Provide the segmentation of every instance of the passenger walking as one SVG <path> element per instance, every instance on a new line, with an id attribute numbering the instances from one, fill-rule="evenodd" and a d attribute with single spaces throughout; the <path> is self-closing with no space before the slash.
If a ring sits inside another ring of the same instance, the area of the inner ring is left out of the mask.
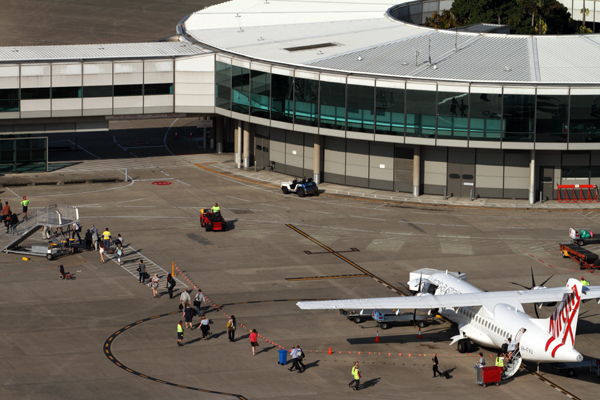
<path id="1" fill-rule="evenodd" d="M 105 262 L 103 255 L 105 253 L 105 249 L 104 242 L 100 242 L 99 245 L 99 251 L 102 263 L 106 263 Z"/>
<path id="2" fill-rule="evenodd" d="M 111 236 L 111 234 L 108 228 L 106 228 L 106 230 L 102 233 L 104 242 L 105 249 L 108 251 L 109 248 L 110 250 L 111 240 L 110 242 Z"/>
<path id="3" fill-rule="evenodd" d="M 476 363 L 475 368 L 483 368 L 486 364 L 485 359 L 482 352 L 478 353 L 478 355 L 480 356 L 478 363 Z M 435 373 L 434 376 L 435 378 Z"/>
<path id="4" fill-rule="evenodd" d="M 203 302 L 205 303 L 206 301 L 205 297 L 203 294 L 201 289 L 199 288 L 198 287 L 198 291 L 195 297 L 194 304 L 195 308 L 196 306 L 197 315 L 200 316 L 202 315 L 201 311 L 201 307 Z"/>
<path id="5" fill-rule="evenodd" d="M 95 229 L 93 225 L 92 226 L 91 232 L 92 234 L 92 240 L 95 251 L 98 251 L 98 245 L 99 239 L 97 230 Z"/>
<path id="6" fill-rule="evenodd" d="M 234 342 L 235 341 L 236 321 L 234 314 L 229 319 L 227 325 L 228 333 L 228 337 L 230 342 Z"/>
<path id="7" fill-rule="evenodd" d="M 182 346 L 182 340 L 184 336 L 184 332 L 182 324 L 184 323 L 180 320 L 177 326 L 177 338 L 178 338 L 177 342 L 178 346 Z"/>
<path id="8" fill-rule="evenodd" d="M 87 251 L 90 251 L 92 247 L 92 243 L 93 239 L 92 238 L 92 234 L 90 230 L 88 229 L 85 235 L 85 246 Z"/>
<path id="9" fill-rule="evenodd" d="M 305 355 L 299 345 L 296 345 L 297 354 L 298 366 L 300 367 L 299 372 L 305 372 L 303 371 L 307 368 L 306 367 L 303 362 L 303 360 L 305 357 Z"/>
<path id="10" fill-rule="evenodd" d="M 122 236 L 120 235 L 122 234 L 118 234 L 117 239 L 118 243 L 119 241 L 122 247 L 124 244 L 124 240 Z"/>
<path id="11" fill-rule="evenodd" d="M 15 213 L 12 213 L 12 215 L 10 219 L 10 227 L 14 232 L 14 226 L 20 221 Z"/>
<path id="12" fill-rule="evenodd" d="M 167 275 L 166 282 L 166 286 L 169 294 L 169 298 L 173 298 L 173 290 L 176 284 L 176 282 L 175 280 L 170 273 Z"/>
<path id="13" fill-rule="evenodd" d="M 74 241 L 75 235 L 76 233 L 80 244 L 82 243 L 82 240 L 79 233 L 81 230 L 81 228 L 77 221 L 72 224 L 72 230 L 73 228 L 72 234 L 72 238 Z"/>
<path id="14" fill-rule="evenodd" d="M 2 208 L 2 216 L 6 227 L 8 232 L 8 224 L 7 219 L 10 220 L 11 213 L 11 209 L 8 203 L 8 201 L 5 201 L 5 204 Z"/>
<path id="15" fill-rule="evenodd" d="M 443 376 L 443 375 L 439 370 L 439 364 L 438 359 L 436 354 L 434 352 L 434 355 L 432 359 L 433 364 L 432 368 L 433 372 L 433 378 L 435 378 L 437 376 Z"/>
<path id="16" fill-rule="evenodd" d="M 138 265 L 137 269 L 139 276 L 139 282 L 141 283 L 145 283 L 146 266 L 145 265 L 143 262 L 143 260 L 140 260 Z"/>
<path id="17" fill-rule="evenodd" d="M 291 347 L 290 354 L 292 358 L 292 366 L 287 370 L 292 371 L 295 369 L 300 370 L 300 368 L 298 364 L 298 354 L 297 350 L 293 344 Z"/>
<path id="18" fill-rule="evenodd" d="M 25 197 L 27 196 L 23 196 L 23 200 L 21 203 L 23 211 L 23 220 L 27 219 L 28 206 L 30 203 L 30 201 Z"/>
<path id="19" fill-rule="evenodd" d="M 207 339 L 208 333 L 210 329 L 210 325 L 209 323 L 210 321 L 204 316 L 202 316 L 201 319 L 198 329 L 201 329 L 202 333 L 202 339 L 205 340 Z"/>
<path id="20" fill-rule="evenodd" d="M 183 313 L 185 324 L 185 328 L 192 329 L 193 329 L 192 318 L 193 320 L 192 309 L 188 303 L 188 306 L 185 307 Z"/>
<path id="21" fill-rule="evenodd" d="M 349 387 L 352 387 L 354 384 L 354 390 L 359 390 L 360 384 L 360 380 L 362 376 L 361 376 L 359 368 L 359 362 L 355 361 L 351 372 L 353 376 L 353 380 L 349 383 Z"/>
<path id="22" fill-rule="evenodd" d="M 158 288 L 160 283 L 160 279 L 157 274 L 154 274 L 154 276 L 152 279 L 152 284 L 153 294 L 155 298 L 158 298 Z"/>
<path id="23" fill-rule="evenodd" d="M 191 303 L 191 298 L 187 290 L 185 290 L 181 293 L 180 298 L 180 308 L 181 310 L 185 308 L 187 305 Z"/>
<path id="24" fill-rule="evenodd" d="M 256 329 L 253 329 L 250 334 L 249 336 L 249 340 L 251 343 L 252 349 L 252 353 L 254 357 L 255 355 L 255 347 L 259 346 L 258 342 L 257 341 L 258 335 Z"/>
<path id="25" fill-rule="evenodd" d="M 118 243 L 116 251 L 118 263 L 119 266 L 121 266 L 121 260 L 123 253 L 123 249 L 120 243 Z"/>

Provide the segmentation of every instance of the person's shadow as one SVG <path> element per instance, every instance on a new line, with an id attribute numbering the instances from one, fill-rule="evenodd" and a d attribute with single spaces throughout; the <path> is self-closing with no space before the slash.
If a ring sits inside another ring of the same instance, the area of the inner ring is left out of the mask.
<path id="1" fill-rule="evenodd" d="M 454 371 L 457 368 L 455 367 L 452 368 L 444 370 L 443 375 L 446 379 L 452 379 L 452 375 L 450 373 Z"/>
<path id="2" fill-rule="evenodd" d="M 216 339 L 219 338 L 219 337 L 224 335 L 227 331 L 223 331 L 218 333 L 217 333 L 210 336 L 209 339 L 214 339 L 212 338 Z"/>
<path id="3" fill-rule="evenodd" d="M 320 361 L 321 360 L 316 360 L 310 363 L 306 364 L 305 365 L 305 369 L 311 368 L 314 367 L 318 367 L 318 365 Z"/>
<path id="4" fill-rule="evenodd" d="M 364 382 L 364 383 L 360 385 L 362 386 L 359 388 L 364 389 L 375 386 L 381 379 L 382 378 L 375 378 Z"/>
<path id="5" fill-rule="evenodd" d="M 273 349 L 277 349 L 279 347 L 275 346 L 269 346 L 271 347 L 266 347 L 261 350 L 261 351 L 255 353 L 258 354 L 265 353 Z"/>

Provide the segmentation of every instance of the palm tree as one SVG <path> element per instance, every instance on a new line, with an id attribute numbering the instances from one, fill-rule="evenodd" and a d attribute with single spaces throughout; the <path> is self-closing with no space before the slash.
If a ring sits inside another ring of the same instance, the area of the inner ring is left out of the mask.
<path id="1" fill-rule="evenodd" d="M 547 29 L 544 29 L 545 23 L 544 18 L 552 11 L 563 6 L 555 0 L 517 0 L 524 5 L 523 11 L 531 15 L 531 26 L 536 28 L 537 33 L 544 33 Z M 536 25 L 535 19 L 536 13 L 538 17 Z"/>

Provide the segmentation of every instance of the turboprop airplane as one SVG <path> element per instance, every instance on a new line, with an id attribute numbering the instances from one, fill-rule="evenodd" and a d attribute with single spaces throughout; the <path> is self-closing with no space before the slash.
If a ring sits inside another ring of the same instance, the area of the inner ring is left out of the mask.
<path id="1" fill-rule="evenodd" d="M 566 286 L 553 288 L 535 287 L 530 290 L 504 291 L 485 292 L 448 272 L 440 271 L 434 272 L 430 275 L 422 278 L 418 285 L 422 290 L 427 283 L 427 290 L 412 297 L 401 297 L 316 301 L 301 301 L 296 304 L 302 309 L 399 309 L 430 310 L 431 314 L 438 313 L 457 324 L 459 334 L 452 337 L 450 345 L 458 342 L 458 352 L 463 353 L 470 351 L 471 341 L 486 347 L 501 348 L 510 337 L 517 342 L 518 347 L 511 360 L 506 367 L 505 377 L 510 377 L 516 372 L 523 360 L 539 363 L 582 362 L 584 357 L 574 347 L 579 310 L 582 302 L 600 298 L 600 286 L 583 286 L 579 280 L 571 278 L 567 282 Z M 557 307 L 549 318 L 542 319 L 533 318 L 524 312 L 523 304 L 544 304 L 559 302 Z"/>

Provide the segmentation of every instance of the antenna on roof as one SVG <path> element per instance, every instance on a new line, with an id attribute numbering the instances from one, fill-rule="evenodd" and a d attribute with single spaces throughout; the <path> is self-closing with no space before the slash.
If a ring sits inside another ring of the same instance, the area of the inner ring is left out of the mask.
<path id="1" fill-rule="evenodd" d="M 238 32 L 244 32 L 243 28 L 242 27 L 241 19 L 241 15 L 238 13 L 237 12 L 235 17 L 238 18 L 239 30 Z"/>
<path id="2" fill-rule="evenodd" d="M 457 46 L 458 32 L 458 28 L 454 28 L 456 29 L 455 42 L 455 53 L 457 50 Z"/>
<path id="3" fill-rule="evenodd" d="M 429 37 L 429 58 L 428 56 L 429 60 L 429 65 L 431 65 L 431 37 Z"/>
<path id="4" fill-rule="evenodd" d="M 415 62 L 415 66 L 418 66 L 418 62 L 419 50 L 416 50 L 415 48 L 415 55 L 416 59 Z"/>

